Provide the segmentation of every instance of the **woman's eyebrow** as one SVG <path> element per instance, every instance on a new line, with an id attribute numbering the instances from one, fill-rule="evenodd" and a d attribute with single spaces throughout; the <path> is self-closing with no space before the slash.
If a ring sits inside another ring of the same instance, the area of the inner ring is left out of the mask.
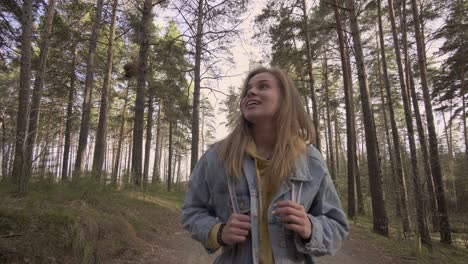
<path id="1" fill-rule="evenodd" d="M 262 79 L 255 82 L 256 83 L 260 84 L 264 83 L 268 83 L 271 82 L 267 79 Z M 247 89 L 251 88 L 252 84 L 250 82 L 247 86 Z"/>

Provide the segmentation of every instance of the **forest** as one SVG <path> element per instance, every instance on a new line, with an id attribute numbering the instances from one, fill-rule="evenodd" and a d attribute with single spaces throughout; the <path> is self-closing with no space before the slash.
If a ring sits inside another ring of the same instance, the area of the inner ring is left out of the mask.
<path id="1" fill-rule="evenodd" d="M 431 251 L 448 246 L 468 250 L 468 139 L 467 125 L 468 91 L 466 87 L 468 59 L 468 0 L 365 0 L 83 0 L 7 0 L 0 3 L 0 182 L 10 197 L 27 197 L 36 184 L 51 183 L 69 189 L 86 179 L 112 190 L 130 190 L 141 193 L 157 190 L 174 193 L 183 190 L 198 159 L 210 146 L 225 135 L 220 135 L 220 125 L 229 129 L 239 114 L 239 95 L 242 82 L 228 82 L 233 75 L 244 77 L 248 71 L 258 66 L 279 67 L 291 76 L 316 127 L 315 146 L 322 152 L 351 224 L 369 218 L 371 231 L 381 236 L 412 240 Z M 248 54 L 240 54 L 236 46 L 246 42 Z M 239 59 L 248 67 L 233 73 Z M 5 216 L 0 205 L 0 220 Z"/>

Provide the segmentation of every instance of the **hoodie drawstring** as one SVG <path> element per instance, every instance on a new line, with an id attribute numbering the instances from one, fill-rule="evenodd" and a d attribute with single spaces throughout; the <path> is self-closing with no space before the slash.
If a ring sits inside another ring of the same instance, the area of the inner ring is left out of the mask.
<path id="1" fill-rule="evenodd" d="M 232 178 L 233 177 L 227 176 L 227 178 L 228 190 L 232 206 L 233 210 L 233 213 L 237 214 L 240 212 L 238 203 L 235 190 L 233 185 Z"/>
<path id="2" fill-rule="evenodd" d="M 302 190 L 303 182 L 301 181 L 300 183 L 298 192 L 296 193 L 295 183 L 293 181 L 292 184 L 292 198 L 291 196 L 292 201 L 298 204 L 300 204 L 300 199 Z"/>

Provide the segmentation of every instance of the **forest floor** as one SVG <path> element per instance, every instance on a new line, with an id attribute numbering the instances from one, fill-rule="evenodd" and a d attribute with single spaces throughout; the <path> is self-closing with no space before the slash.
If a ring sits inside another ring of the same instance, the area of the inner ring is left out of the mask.
<path id="1" fill-rule="evenodd" d="M 190 238 L 189 234 L 182 228 L 179 216 L 183 198 L 183 191 L 167 192 L 158 187 L 145 193 L 131 190 L 117 191 L 88 183 L 70 184 L 63 185 L 46 183 L 32 184 L 28 195 L 24 197 L 14 197 L 11 186 L 0 183 L 0 263 L 149 263 L 172 263 L 176 264 L 195 263 L 211 263 L 214 259 L 214 255 L 208 255 L 199 243 Z M 396 263 L 463 263 L 468 257 L 468 251 L 458 247 L 444 247 L 436 243 L 436 250 L 431 254 L 424 249 L 419 254 L 413 241 L 384 238 L 371 232 L 371 224 L 367 221 L 352 222 L 350 235 L 337 255 L 317 258 L 318 264 Z"/>

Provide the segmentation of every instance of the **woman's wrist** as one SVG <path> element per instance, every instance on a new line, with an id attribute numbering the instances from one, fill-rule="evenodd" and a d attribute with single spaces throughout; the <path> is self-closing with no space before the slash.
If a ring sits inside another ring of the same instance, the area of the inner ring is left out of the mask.
<path id="1" fill-rule="evenodd" d="M 224 223 L 223 222 L 219 228 L 217 235 L 217 241 L 219 245 L 225 247 L 223 246 L 227 246 L 227 245 L 222 239 L 222 233 L 224 228 L 226 224 Z"/>

